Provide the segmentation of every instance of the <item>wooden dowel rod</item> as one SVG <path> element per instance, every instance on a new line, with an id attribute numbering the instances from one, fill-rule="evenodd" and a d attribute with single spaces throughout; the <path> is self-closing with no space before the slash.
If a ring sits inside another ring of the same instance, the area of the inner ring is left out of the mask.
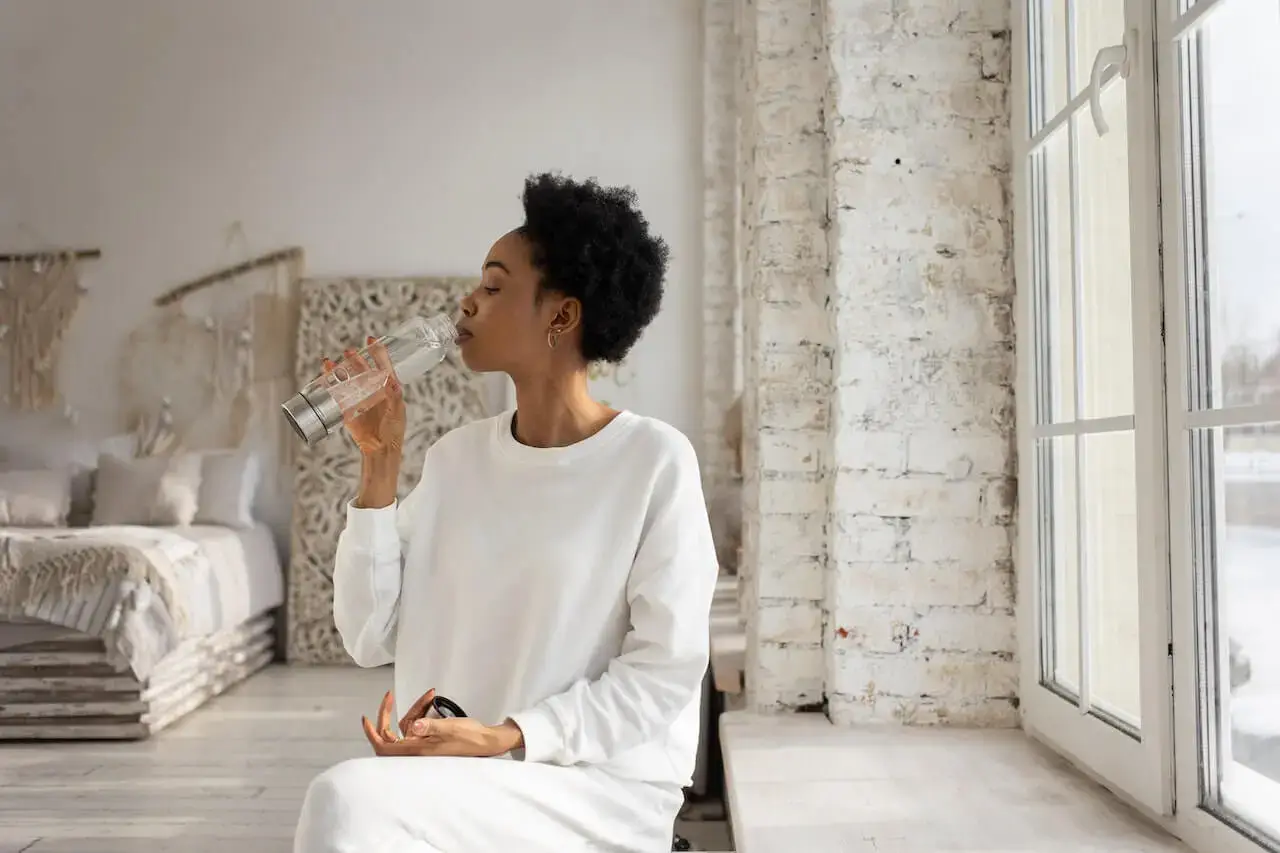
<path id="1" fill-rule="evenodd" d="M 260 268 L 302 257 L 302 248 L 295 247 L 268 254 L 207 275 L 173 288 L 155 299 L 153 304 L 162 307 L 182 299 L 196 291 Z"/>
<path id="2" fill-rule="evenodd" d="M 73 250 L 51 249 L 52 250 L 15 253 L 0 254 L 0 263 L 26 263 L 53 258 L 64 258 L 71 257 L 77 260 L 99 259 L 102 254 L 101 250 L 95 249 Z"/>

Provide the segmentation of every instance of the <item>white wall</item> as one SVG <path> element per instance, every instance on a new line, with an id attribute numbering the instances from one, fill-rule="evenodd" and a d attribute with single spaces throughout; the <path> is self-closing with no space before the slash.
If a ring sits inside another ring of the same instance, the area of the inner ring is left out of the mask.
<path id="1" fill-rule="evenodd" d="M 101 247 L 105 256 L 88 268 L 89 295 L 74 321 L 61 371 L 64 397 L 80 411 L 83 431 L 105 434 L 122 427 L 114 377 L 105 370 L 158 293 L 244 255 L 226 250 L 228 227 L 239 221 L 254 252 L 301 244 L 312 274 L 474 274 L 492 240 L 520 222 L 519 192 L 526 173 L 550 169 L 636 186 L 642 206 L 674 251 L 665 309 L 634 353 L 634 378 L 626 387 L 600 389 L 611 402 L 668 420 L 698 440 L 700 400 L 701 78 L 698 0 L 291 0 L 173 3 L 166 0 L 0 0 L 0 251 L 49 245 Z M 48 428 L 49 419 L 19 418 L 0 408 L 0 433 Z"/>

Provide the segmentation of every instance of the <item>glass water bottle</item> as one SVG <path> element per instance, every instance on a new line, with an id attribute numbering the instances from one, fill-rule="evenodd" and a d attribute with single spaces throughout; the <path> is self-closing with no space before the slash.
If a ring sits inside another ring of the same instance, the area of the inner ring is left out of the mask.
<path id="1" fill-rule="evenodd" d="M 285 416 L 298 435 L 309 445 L 340 429 L 346 414 L 359 411 L 363 404 L 386 385 L 391 376 L 374 362 L 370 349 L 379 344 L 385 346 L 396 377 L 402 384 L 407 384 L 441 362 L 455 344 L 457 331 L 451 319 L 442 314 L 427 318 L 414 317 L 350 357 L 345 357 L 330 370 L 316 377 L 282 405 Z M 352 370 L 360 362 L 367 366 L 367 370 Z"/>

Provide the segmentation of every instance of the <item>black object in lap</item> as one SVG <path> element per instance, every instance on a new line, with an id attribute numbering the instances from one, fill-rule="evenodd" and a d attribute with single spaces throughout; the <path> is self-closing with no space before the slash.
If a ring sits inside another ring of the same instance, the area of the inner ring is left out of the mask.
<path id="1" fill-rule="evenodd" d="M 466 718 L 467 714 L 458 704 L 447 698 L 437 694 L 433 699 L 432 706 L 440 717 Z"/>

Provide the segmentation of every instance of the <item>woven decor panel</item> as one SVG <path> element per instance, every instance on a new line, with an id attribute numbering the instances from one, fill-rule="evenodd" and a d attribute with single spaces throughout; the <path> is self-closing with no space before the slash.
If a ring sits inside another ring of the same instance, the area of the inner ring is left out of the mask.
<path id="1" fill-rule="evenodd" d="M 337 540 L 345 519 L 345 505 L 353 497 L 360 473 L 360 455 L 346 433 L 331 436 L 310 448 L 299 441 L 296 451 L 291 555 L 288 580 L 287 629 L 287 658 L 290 663 L 317 664 L 350 664 L 333 623 L 332 569 Z M 460 299 L 478 284 L 472 278 L 422 278 L 366 279 L 304 279 L 302 286 L 296 369 L 299 387 L 318 372 L 322 356 L 339 357 L 344 347 L 362 345 L 367 335 L 386 331 L 415 315 L 453 314 Z M 426 449 L 447 431 L 487 415 L 482 377 L 467 370 L 454 352 L 445 361 L 404 388 L 408 424 L 399 489 L 402 496 L 417 482 Z"/>

